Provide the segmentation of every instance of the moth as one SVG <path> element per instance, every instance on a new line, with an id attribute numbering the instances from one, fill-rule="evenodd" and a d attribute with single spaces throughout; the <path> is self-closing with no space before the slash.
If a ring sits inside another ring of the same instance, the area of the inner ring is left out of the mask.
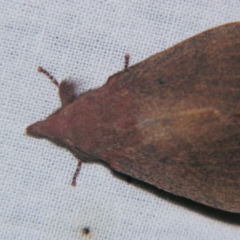
<path id="1" fill-rule="evenodd" d="M 78 158 L 79 163 L 72 184 L 74 184 L 82 162 L 87 162 L 100 159 L 108 163 L 112 169 L 148 183 L 166 191 L 195 201 L 211 207 L 231 212 L 240 213 L 240 22 L 234 22 L 211 29 L 190 38 L 162 52 L 158 53 L 135 65 L 128 67 L 129 55 L 125 55 L 125 69 L 109 77 L 106 83 L 102 86 L 79 95 L 75 93 L 75 82 L 64 80 L 59 84 L 47 71 L 40 67 L 39 71 L 43 72 L 58 86 L 61 103 L 61 107 L 44 120 L 35 123 L 26 128 L 27 134 L 36 137 L 45 137 L 54 142 L 63 144 L 71 150 Z"/>

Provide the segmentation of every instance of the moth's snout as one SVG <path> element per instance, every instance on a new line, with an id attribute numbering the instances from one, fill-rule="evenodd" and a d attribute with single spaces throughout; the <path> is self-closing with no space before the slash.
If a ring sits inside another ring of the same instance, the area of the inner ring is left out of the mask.
<path id="1" fill-rule="evenodd" d="M 44 137 L 44 135 L 42 133 L 42 128 L 41 126 L 43 121 L 39 121 L 27 127 L 26 130 L 27 135 L 34 137 Z"/>

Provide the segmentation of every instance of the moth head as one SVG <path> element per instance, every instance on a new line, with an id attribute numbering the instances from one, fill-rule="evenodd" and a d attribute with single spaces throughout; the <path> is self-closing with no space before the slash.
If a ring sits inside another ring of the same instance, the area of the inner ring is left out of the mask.
<path id="1" fill-rule="evenodd" d="M 29 125 L 26 129 L 26 131 L 27 135 L 35 137 L 40 137 L 38 138 L 45 137 L 44 134 L 43 130 L 42 132 L 43 127 L 42 126 L 44 125 L 44 121 L 39 121 L 31 125 Z"/>
<path id="2" fill-rule="evenodd" d="M 44 120 L 35 122 L 35 123 L 27 127 L 26 130 L 27 135 L 34 137 L 43 138 L 47 138 L 53 140 L 61 140 L 63 132 L 65 128 L 64 120 L 60 117 L 59 116 L 60 111 L 56 111 L 56 112 L 52 114 Z"/>

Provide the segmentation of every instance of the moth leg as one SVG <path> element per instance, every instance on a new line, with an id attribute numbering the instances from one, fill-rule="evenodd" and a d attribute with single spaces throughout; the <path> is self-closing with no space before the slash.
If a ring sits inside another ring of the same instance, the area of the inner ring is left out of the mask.
<path id="1" fill-rule="evenodd" d="M 64 80 L 60 83 L 59 88 L 59 94 L 62 105 L 62 107 L 63 107 L 73 102 L 76 98 L 76 94 L 75 92 L 76 86 L 74 82 L 68 80 Z"/>
<path id="2" fill-rule="evenodd" d="M 46 75 L 56 86 L 59 86 L 59 84 L 57 80 L 46 70 L 44 69 L 40 66 L 37 68 L 37 71 L 42 73 Z"/>
<path id="3" fill-rule="evenodd" d="M 124 59 L 125 57 L 124 70 L 127 70 L 129 66 L 129 62 L 130 56 L 129 54 L 125 54 L 125 55 Z"/>
<path id="4" fill-rule="evenodd" d="M 73 102 L 76 98 L 75 89 L 76 89 L 76 85 L 72 82 L 68 80 L 64 80 L 59 84 L 57 80 L 46 70 L 39 66 L 37 70 L 40 72 L 42 72 L 44 74 L 58 87 L 59 91 L 59 96 L 61 101 L 62 107 L 63 107 Z"/>
<path id="5" fill-rule="evenodd" d="M 81 162 L 82 164 L 81 160 L 78 160 L 78 164 L 76 168 L 75 172 L 72 179 L 71 185 L 74 187 L 76 186 L 76 181 L 77 177 L 79 174 L 81 167 Z"/>

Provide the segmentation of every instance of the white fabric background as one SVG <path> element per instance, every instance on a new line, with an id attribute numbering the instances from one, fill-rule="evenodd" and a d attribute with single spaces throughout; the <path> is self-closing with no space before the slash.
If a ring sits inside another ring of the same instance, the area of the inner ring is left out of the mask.
<path id="1" fill-rule="evenodd" d="M 137 181 L 130 183 L 113 175 L 109 169 L 99 164 L 83 164 L 77 183 L 76 189 L 70 186 L 71 178 L 76 166 L 76 161 L 73 155 L 65 149 L 60 148 L 45 140 L 34 139 L 25 135 L 25 127 L 30 124 L 47 116 L 60 105 L 56 87 L 44 76 L 35 70 L 39 64 L 48 70 L 59 80 L 68 77 L 78 79 L 81 91 L 102 85 L 110 75 L 122 69 L 124 64 L 124 54 L 128 52 L 131 56 L 130 64 L 136 63 L 157 52 L 161 51 L 186 38 L 215 26 L 240 19 L 240 0 L 192 1 L 153 1 L 148 0 L 138 1 L 106 0 L 86 1 L 12 1 L 0 0 L 0 107 L 0 188 L 1 192 L 0 219 L 0 239 L 149 239 L 240 239 L 240 215 L 221 213 L 183 199 L 175 197 Z M 84 237 L 81 233 L 82 227 L 90 227 L 90 236 Z"/>

